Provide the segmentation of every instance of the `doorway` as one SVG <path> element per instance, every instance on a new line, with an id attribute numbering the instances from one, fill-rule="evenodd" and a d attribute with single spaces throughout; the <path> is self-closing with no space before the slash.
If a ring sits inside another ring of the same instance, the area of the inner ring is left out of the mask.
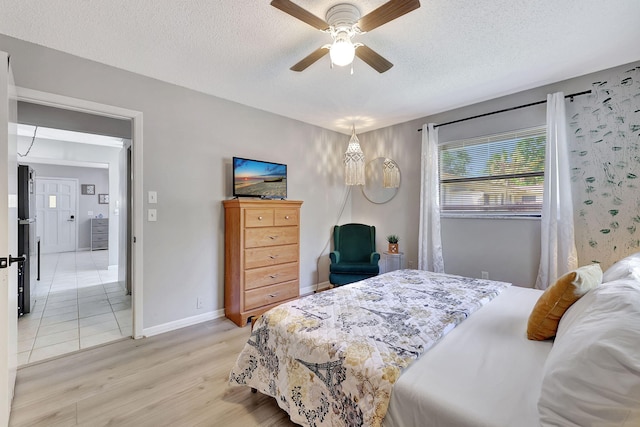
<path id="1" fill-rule="evenodd" d="M 110 204 L 110 213 L 118 215 L 122 211 L 122 220 L 113 237 L 110 233 L 109 243 L 119 250 L 115 254 L 115 261 L 106 255 L 109 251 L 91 251 L 78 242 L 77 252 L 65 252 L 63 256 L 44 258 L 48 255 L 43 253 L 43 264 L 48 263 L 55 266 L 57 272 L 69 276 L 64 270 L 75 263 L 76 272 L 83 275 L 83 284 L 89 284 L 88 276 L 99 277 L 103 289 L 77 289 L 78 296 L 89 301 L 93 300 L 93 306 L 85 309 L 79 303 L 77 309 L 81 318 L 86 310 L 97 309 L 103 313 L 93 312 L 93 320 L 106 320 L 92 324 L 79 325 L 81 335 L 83 326 L 89 326 L 97 332 L 115 332 L 113 325 L 120 329 L 117 333 L 137 337 L 142 337 L 142 308 L 140 303 L 142 298 L 142 289 L 135 284 L 141 282 L 141 266 L 135 262 L 141 259 L 142 244 L 130 246 L 134 235 L 141 236 L 141 209 L 134 201 L 136 193 L 141 194 L 141 179 L 133 179 L 135 167 L 141 167 L 141 137 L 140 126 L 142 117 L 140 113 L 39 92 L 19 89 L 19 98 L 31 103 L 35 102 L 58 109 L 70 108 L 89 112 L 93 114 L 105 114 L 110 117 L 129 120 L 129 127 L 139 131 L 132 133 L 133 138 L 127 140 L 125 152 L 121 157 L 125 160 L 132 156 L 131 166 L 120 164 L 112 168 L 114 173 L 128 178 L 113 186 L 112 190 L 125 188 L 126 198 L 119 199 L 109 190 L 100 190 L 100 194 L 95 195 Z M 68 294 L 57 301 L 53 298 L 50 308 L 59 310 L 60 324 L 64 321 L 65 312 L 74 308 L 65 307 Z M 50 329 L 58 329 L 59 339 L 73 335 L 73 332 L 64 331 L 63 324 Z M 74 219 L 79 220 L 91 213 L 85 210 L 77 213 Z M 120 315 L 126 311 L 126 305 L 133 306 L 126 317 Z M 76 194 L 80 196 L 80 186 L 86 182 L 77 182 Z M 108 313 L 117 317 L 110 322 L 106 322 Z M 93 272 L 82 270 L 88 267 L 94 266 Z M 119 287 L 112 284 L 120 282 L 125 286 Z M 107 313 L 107 305 L 112 308 Z"/>
<path id="2" fill-rule="evenodd" d="M 127 213 L 120 214 L 119 202 L 129 200 L 128 192 L 122 193 L 119 172 L 126 166 L 121 164 L 126 148 L 121 138 L 102 137 L 76 132 L 18 124 L 18 152 L 20 163 L 28 167 L 35 179 L 35 227 L 41 249 L 38 280 L 30 280 L 31 305 L 18 320 L 18 366 L 32 363 L 132 336 L 132 318 L 131 297 L 127 284 L 119 280 L 119 230 L 127 221 Z M 91 163 L 96 160 L 101 160 L 107 163 Z M 129 262 L 125 257 L 124 270 Z"/>

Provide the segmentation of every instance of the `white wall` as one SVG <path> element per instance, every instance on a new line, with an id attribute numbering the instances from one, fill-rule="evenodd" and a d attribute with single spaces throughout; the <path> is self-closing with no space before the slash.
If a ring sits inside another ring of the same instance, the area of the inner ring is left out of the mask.
<path id="1" fill-rule="evenodd" d="M 94 210 L 96 215 L 100 213 L 109 218 L 109 265 L 118 265 L 118 244 L 119 216 L 116 212 L 116 202 L 120 197 L 119 193 L 120 187 L 119 156 L 120 148 L 85 144 L 36 138 L 27 158 L 22 156 L 21 160 L 27 162 L 41 162 L 43 158 L 55 162 L 78 162 L 84 164 L 94 164 L 98 167 L 107 165 L 108 171 L 108 183 L 102 186 L 96 186 L 96 201 L 99 194 L 110 193 L 110 201 L 105 210 L 101 209 Z M 21 135 L 18 139 L 18 151 L 26 154 L 32 139 Z M 87 213 L 89 209 L 79 211 L 79 220 L 82 226 L 86 226 L 89 218 Z M 86 196 L 80 195 L 79 199 L 81 203 Z M 83 185 L 89 182 L 78 182 Z M 80 245 L 78 249 L 84 249 Z"/>
<path id="2" fill-rule="evenodd" d="M 109 217 L 109 212 L 108 205 L 98 203 L 98 194 L 104 193 L 108 193 L 108 170 L 105 168 L 93 168 L 44 164 L 40 163 L 20 162 L 22 164 L 28 164 L 35 170 L 37 178 L 77 178 L 79 185 L 86 184 L 92 184 L 96 186 L 96 195 L 82 195 L 78 187 L 77 208 L 78 215 L 76 220 L 78 236 L 77 241 L 77 250 L 86 250 L 90 249 L 91 235 L 90 222 L 90 218 L 100 215 L 104 217 Z M 93 216 L 88 215 L 89 211 L 93 212 Z"/>
<path id="3" fill-rule="evenodd" d="M 146 191 L 153 190 L 158 192 L 158 221 L 144 223 L 144 329 L 223 309 L 224 219 L 222 201 L 231 196 L 230 158 L 236 156 L 281 162 L 288 165 L 288 199 L 304 201 L 301 211 L 301 255 L 300 284 L 302 289 L 309 289 L 316 283 L 316 261 L 330 235 L 344 192 L 342 158 L 348 140 L 347 136 L 255 109 L 1 35 L 0 49 L 10 53 L 17 86 L 116 106 L 143 112 L 144 156 L 143 175 L 145 198 L 137 201 L 147 210 Z M 205 302 L 201 310 L 196 309 L 197 296 Z M 320 273 L 320 281 L 327 281 L 327 273 Z M 349 218 L 351 209 L 347 209 L 343 218 Z"/>

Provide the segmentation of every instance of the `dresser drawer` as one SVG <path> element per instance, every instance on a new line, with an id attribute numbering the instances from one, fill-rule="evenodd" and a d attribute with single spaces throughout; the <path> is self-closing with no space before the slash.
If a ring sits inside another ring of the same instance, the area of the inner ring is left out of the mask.
<path id="1" fill-rule="evenodd" d="M 274 225 L 279 226 L 294 226 L 299 224 L 299 218 L 298 220 L 299 210 L 297 209 L 288 209 L 283 208 L 277 209 L 275 211 Z"/>
<path id="2" fill-rule="evenodd" d="M 257 248 L 245 249 L 244 255 L 245 255 L 244 268 L 250 269 L 272 265 L 294 262 L 298 260 L 299 249 L 298 245 L 287 245 L 283 246 L 273 246 L 261 248 Z"/>
<path id="3" fill-rule="evenodd" d="M 298 227 L 270 227 L 268 228 L 247 228 L 245 231 L 245 247 L 249 248 L 271 246 L 291 244 L 298 243 Z"/>
<path id="4" fill-rule="evenodd" d="M 93 224 L 92 229 L 92 233 L 108 233 L 108 225 L 99 225 Z"/>
<path id="5" fill-rule="evenodd" d="M 103 240 L 105 241 L 96 242 L 94 241 L 92 245 L 92 250 L 99 249 L 107 249 L 108 247 L 108 240 Z"/>
<path id="6" fill-rule="evenodd" d="M 244 217 L 246 227 L 269 227 L 274 225 L 274 209 L 246 209 L 245 212 L 245 219 Z"/>
<path id="7" fill-rule="evenodd" d="M 287 300 L 298 297 L 299 291 L 298 279 L 293 281 L 279 284 L 251 290 L 245 291 L 245 309 L 249 310 L 259 307 Z"/>
<path id="8" fill-rule="evenodd" d="M 95 218 L 91 220 L 92 227 L 93 226 L 108 226 L 108 218 Z"/>
<path id="9" fill-rule="evenodd" d="M 244 274 L 245 284 L 245 289 L 248 290 L 271 285 L 287 281 L 298 279 L 299 270 L 299 266 L 297 262 L 293 262 L 291 263 L 257 268 L 249 270 L 245 270 Z"/>
<path id="10" fill-rule="evenodd" d="M 94 244 L 97 242 L 109 241 L 108 240 L 108 234 L 104 233 L 106 234 L 93 234 L 91 237 L 91 239 Z"/>

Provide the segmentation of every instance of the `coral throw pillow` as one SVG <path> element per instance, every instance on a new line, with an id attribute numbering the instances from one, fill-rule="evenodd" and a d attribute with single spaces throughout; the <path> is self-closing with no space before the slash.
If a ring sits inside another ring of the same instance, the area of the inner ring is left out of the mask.
<path id="1" fill-rule="evenodd" d="M 581 267 L 560 277 L 553 285 L 546 289 L 537 302 L 528 320 L 527 335 L 530 340 L 545 340 L 555 336 L 561 317 L 570 306 L 582 296 L 602 282 L 603 273 L 599 264 L 593 264 Z"/>

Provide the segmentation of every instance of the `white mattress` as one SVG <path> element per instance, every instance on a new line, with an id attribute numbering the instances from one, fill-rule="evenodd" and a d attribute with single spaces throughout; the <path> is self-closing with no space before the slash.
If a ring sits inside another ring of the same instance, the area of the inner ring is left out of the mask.
<path id="1" fill-rule="evenodd" d="M 498 297 L 469 317 L 404 371 L 394 386 L 388 411 L 383 423 L 385 427 L 420 427 L 539 426 L 537 403 L 541 386 L 543 366 L 553 343 L 529 341 L 525 336 L 528 317 L 542 291 L 512 286 L 503 291 Z"/>

